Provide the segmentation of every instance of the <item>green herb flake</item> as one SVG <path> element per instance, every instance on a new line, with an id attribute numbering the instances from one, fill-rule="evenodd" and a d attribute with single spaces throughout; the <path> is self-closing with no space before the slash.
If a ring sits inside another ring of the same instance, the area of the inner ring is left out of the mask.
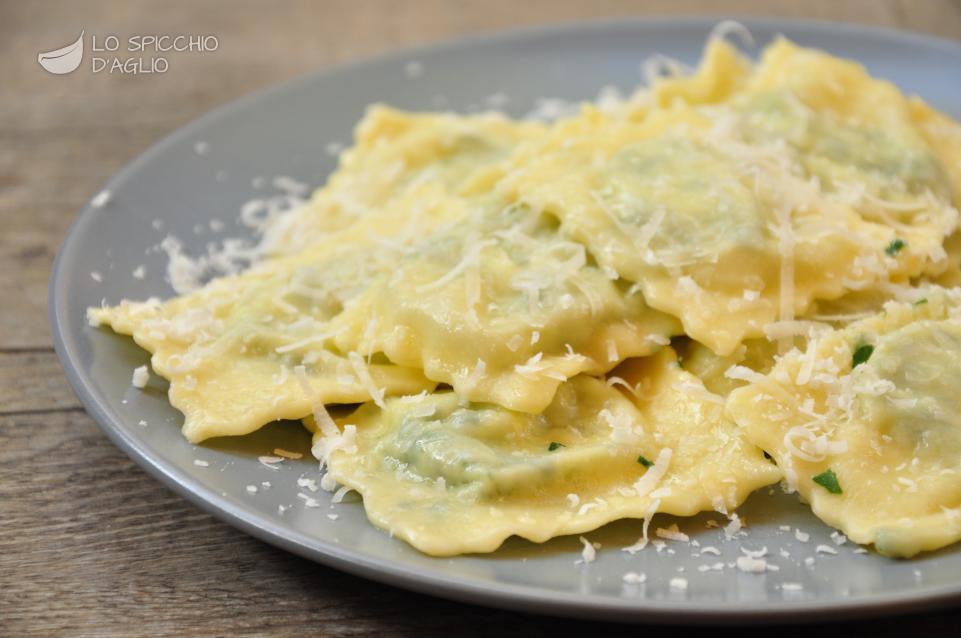
<path id="1" fill-rule="evenodd" d="M 560 448 L 567 447 L 563 444 L 558 442 L 552 442 L 554 441 L 550 442 L 548 447 L 548 451 L 552 452 Z"/>
<path id="2" fill-rule="evenodd" d="M 906 242 L 899 238 L 894 238 L 888 245 L 885 249 L 885 253 L 889 256 L 894 256 L 900 252 L 906 245 Z"/>
<path id="3" fill-rule="evenodd" d="M 923 305 L 928 303 L 928 299 L 926 298 L 921 298 L 913 303 L 914 306 L 918 306 Z"/>
<path id="4" fill-rule="evenodd" d="M 874 346 L 869 344 L 864 344 L 855 349 L 852 358 L 852 369 L 868 361 L 873 353 L 874 349 Z"/>
<path id="5" fill-rule="evenodd" d="M 833 494 L 841 494 L 842 490 L 837 477 L 833 470 L 829 469 L 824 472 L 813 477 L 813 481 L 824 488 L 829 492 Z"/>
<path id="6" fill-rule="evenodd" d="M 654 463 L 641 454 L 637 459 L 637 462 L 642 465 L 646 468 L 649 468 L 654 465 Z"/>

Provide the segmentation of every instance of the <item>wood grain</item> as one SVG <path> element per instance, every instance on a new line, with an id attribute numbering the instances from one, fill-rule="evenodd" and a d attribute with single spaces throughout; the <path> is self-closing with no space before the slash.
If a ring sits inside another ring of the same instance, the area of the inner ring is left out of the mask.
<path id="1" fill-rule="evenodd" d="M 81 405 L 70 388 L 55 354 L 48 350 L 35 351 L 29 350 L 17 352 L 0 352 L 0 415 L 28 412 L 46 412 L 79 409 Z"/>
<path id="2" fill-rule="evenodd" d="M 627 635 L 664 630 L 599 625 L 488 610 L 415 594 L 355 578 L 299 559 L 243 535 L 168 492 L 115 449 L 80 408 L 53 355 L 46 319 L 46 288 L 53 256 L 76 212 L 109 176 L 155 141 L 214 106 L 261 87 L 324 66 L 398 47 L 497 29 L 590 18 L 712 13 L 791 16 L 895 26 L 961 40 L 961 3 L 956 0 L 735 0 L 722 5 L 704 0 L 591 0 L 349 1 L 345 0 L 274 2 L 254 0 L 207 2 L 130 0 L 0 2 L 0 298 L 6 301 L 0 313 L 0 636 L 379 635 L 562 635 L 568 632 Z M 171 58 L 171 71 L 162 76 L 125 77 L 79 73 L 58 77 L 44 73 L 35 62 L 37 53 L 73 40 L 81 29 L 97 34 L 214 33 L 222 43 L 217 53 Z M 952 611 L 860 624 L 856 631 L 899 638 L 907 633 L 955 635 L 960 617 Z M 715 635 L 761 636 L 760 629 L 711 632 Z"/>

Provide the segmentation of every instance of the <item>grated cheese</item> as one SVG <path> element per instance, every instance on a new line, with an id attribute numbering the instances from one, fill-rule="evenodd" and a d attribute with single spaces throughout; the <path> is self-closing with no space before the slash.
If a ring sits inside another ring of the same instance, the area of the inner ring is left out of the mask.
<path id="1" fill-rule="evenodd" d="M 724 39 L 729 35 L 736 35 L 744 45 L 751 47 L 755 47 L 755 41 L 749 29 L 743 24 L 735 20 L 727 19 L 721 21 L 712 28 L 708 36 L 708 40 Z"/>
<path id="2" fill-rule="evenodd" d="M 100 190 L 90 201 L 90 206 L 95 209 L 101 208 L 107 204 L 111 199 L 112 195 L 109 190 Z"/>
<path id="3" fill-rule="evenodd" d="M 690 537 L 686 534 L 680 531 L 676 523 L 667 528 L 657 528 L 655 532 L 656 536 L 669 540 L 681 542 L 690 542 Z"/>
<path id="4" fill-rule="evenodd" d="M 641 584 L 645 583 L 647 579 L 646 574 L 642 573 L 634 572 L 626 572 L 622 578 L 623 582 L 629 584 Z"/>
<path id="5" fill-rule="evenodd" d="M 742 528 L 742 523 L 740 517 L 735 513 L 730 514 L 730 522 L 723 529 L 723 531 L 727 540 L 731 540 L 736 537 Z"/>
<path id="6" fill-rule="evenodd" d="M 593 544 L 584 537 L 582 535 L 579 539 L 583 546 L 581 554 L 581 560 L 576 562 L 582 564 L 586 564 L 594 562 L 596 558 L 596 550 Z"/>
<path id="7" fill-rule="evenodd" d="M 658 454 L 654 463 L 632 486 L 640 498 L 651 492 L 668 470 L 672 455 L 672 450 L 669 448 L 662 448 Z"/>
<path id="8" fill-rule="evenodd" d="M 737 558 L 735 562 L 738 569 L 743 572 L 752 573 L 763 573 L 769 570 L 776 571 L 776 566 L 768 564 L 764 558 L 756 558 L 751 556 L 743 555 Z"/>
<path id="9" fill-rule="evenodd" d="M 377 406 L 382 409 L 386 409 L 386 404 L 384 400 L 385 389 L 375 385 L 370 375 L 369 370 L 365 361 L 357 352 L 353 351 L 348 353 L 348 359 L 353 369 L 358 381 L 364 388 Z"/>
<path id="10" fill-rule="evenodd" d="M 686 591 L 688 588 L 688 583 L 687 579 L 680 577 L 677 577 L 670 579 L 669 584 L 670 589 L 681 591 Z"/>
<path id="11" fill-rule="evenodd" d="M 134 369 L 132 377 L 132 385 L 137 388 L 141 389 L 146 387 L 150 377 L 148 369 L 145 364 Z"/>
<path id="12" fill-rule="evenodd" d="M 283 457 L 265 455 L 258 457 L 258 461 L 264 466 L 272 470 L 277 470 L 280 463 L 284 461 Z"/>
<path id="13" fill-rule="evenodd" d="M 304 506 L 310 508 L 316 508 L 320 507 L 320 502 L 308 495 L 299 492 L 296 496 L 304 501 Z"/>

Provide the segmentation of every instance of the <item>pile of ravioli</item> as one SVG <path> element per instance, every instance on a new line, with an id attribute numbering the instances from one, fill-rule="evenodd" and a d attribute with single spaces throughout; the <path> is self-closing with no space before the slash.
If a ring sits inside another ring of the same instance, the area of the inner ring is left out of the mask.
<path id="1" fill-rule="evenodd" d="M 218 278 L 189 294 L 89 310 L 90 322 L 130 336 L 152 354 L 152 368 L 169 382 L 169 401 L 186 416 L 182 432 L 191 442 L 249 433 L 276 419 L 302 420 L 314 434 L 314 451 L 332 481 L 360 492 L 370 521 L 429 555 L 495 551 L 512 534 L 540 543 L 554 536 L 587 532 L 618 518 L 644 519 L 644 533 L 653 514 L 731 513 L 756 489 L 776 483 L 798 493 L 820 519 L 885 555 L 906 557 L 961 540 L 961 235 L 957 232 L 961 187 L 961 126 L 853 63 L 778 39 L 753 63 L 720 38 L 711 38 L 698 69 L 661 78 L 619 104 L 591 105 L 550 124 L 489 114 L 405 113 L 381 106 L 371 107 L 328 183 L 278 228 L 262 259 L 240 274 Z"/>

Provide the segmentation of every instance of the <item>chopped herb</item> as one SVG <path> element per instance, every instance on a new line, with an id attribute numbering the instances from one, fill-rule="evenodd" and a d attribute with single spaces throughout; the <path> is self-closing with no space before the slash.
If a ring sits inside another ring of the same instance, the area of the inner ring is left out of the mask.
<path id="1" fill-rule="evenodd" d="M 833 494 L 841 494 L 842 490 L 837 477 L 833 470 L 829 469 L 824 472 L 813 477 L 813 481 L 823 487 L 829 492 Z"/>
<path id="2" fill-rule="evenodd" d="M 852 359 L 852 369 L 863 363 L 867 362 L 873 353 L 874 349 L 874 345 L 866 344 L 860 346 L 854 351 Z"/>
<path id="3" fill-rule="evenodd" d="M 928 303 L 928 299 L 926 298 L 921 298 L 913 303 L 914 306 L 918 306 L 923 305 Z"/>
<path id="4" fill-rule="evenodd" d="M 552 452 L 560 448 L 567 447 L 563 444 L 558 442 L 555 442 L 551 441 L 548 447 L 548 451 Z"/>
<path id="5" fill-rule="evenodd" d="M 654 463 L 641 454 L 636 461 L 645 467 L 645 468 L 649 468 L 654 465 Z"/>
<path id="6" fill-rule="evenodd" d="M 889 256 L 894 256 L 902 250 L 906 246 L 906 242 L 899 238 L 895 238 L 895 239 L 891 241 L 885 249 L 885 253 Z"/>

